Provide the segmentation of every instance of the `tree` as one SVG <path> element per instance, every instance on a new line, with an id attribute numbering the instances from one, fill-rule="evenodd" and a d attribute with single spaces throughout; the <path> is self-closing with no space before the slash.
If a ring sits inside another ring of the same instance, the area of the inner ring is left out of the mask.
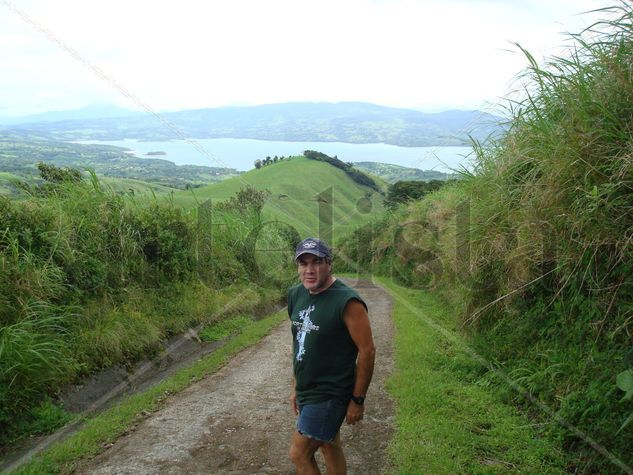
<path id="1" fill-rule="evenodd" d="M 258 160 L 255 160 L 254 165 L 256 169 L 260 169 L 262 166 L 262 161 L 260 159 L 256 159 Z"/>
<path id="2" fill-rule="evenodd" d="M 218 208 L 231 210 L 232 209 L 244 213 L 250 210 L 254 211 L 257 215 L 261 215 L 261 212 L 267 199 L 271 194 L 269 190 L 265 190 L 261 191 L 250 185 L 242 188 L 233 196 L 227 201 L 219 203 Z"/>
<path id="3" fill-rule="evenodd" d="M 49 165 L 41 161 L 37 166 L 41 176 L 46 181 L 52 183 L 76 183 L 82 181 L 82 176 L 80 171 L 75 169 L 66 167 L 64 168 L 57 167 L 53 165 Z"/>
<path id="4" fill-rule="evenodd" d="M 392 209 L 399 204 L 407 201 L 420 199 L 427 194 L 435 191 L 445 185 L 448 181 L 438 180 L 431 180 L 429 181 L 399 181 L 389 186 L 387 196 L 385 203 L 386 207 Z"/>

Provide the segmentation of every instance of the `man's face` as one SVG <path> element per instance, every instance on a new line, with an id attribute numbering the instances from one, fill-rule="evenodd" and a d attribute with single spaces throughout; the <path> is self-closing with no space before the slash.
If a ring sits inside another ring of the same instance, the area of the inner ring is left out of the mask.
<path id="1" fill-rule="evenodd" d="M 331 273 L 331 264 L 327 262 L 325 258 L 318 257 L 312 254 L 307 254 L 307 253 L 300 256 L 297 260 L 299 277 L 301 282 L 306 289 L 312 293 L 317 293 L 322 290 L 328 284 Z"/>

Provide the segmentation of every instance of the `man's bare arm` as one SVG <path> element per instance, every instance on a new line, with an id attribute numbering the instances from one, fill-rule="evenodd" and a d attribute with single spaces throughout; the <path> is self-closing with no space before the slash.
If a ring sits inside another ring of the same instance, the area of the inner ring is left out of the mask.
<path id="1" fill-rule="evenodd" d="M 375 347 L 368 315 L 367 311 L 364 305 L 357 300 L 350 300 L 345 309 L 343 318 L 351 337 L 358 349 L 358 357 L 356 369 L 356 376 L 353 395 L 358 396 L 365 396 L 372 378 L 374 366 L 375 354 Z M 363 418 L 364 406 L 358 405 L 352 401 L 349 402 L 346 420 L 348 424 L 353 424 Z"/>
<path id="2" fill-rule="evenodd" d="M 296 389 L 295 391 L 296 384 L 294 376 L 293 375 L 292 382 L 292 388 L 291 392 L 290 401 L 291 407 L 295 415 L 298 415 L 298 406 L 296 400 Z"/>

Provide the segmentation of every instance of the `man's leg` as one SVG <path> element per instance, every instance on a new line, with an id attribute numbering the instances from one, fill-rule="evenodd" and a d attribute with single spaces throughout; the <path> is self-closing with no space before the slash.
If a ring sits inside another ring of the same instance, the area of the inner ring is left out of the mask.
<path id="1" fill-rule="evenodd" d="M 298 475 L 316 475 L 320 474 L 314 455 L 322 442 L 317 441 L 301 435 L 298 431 L 294 431 L 289 452 L 290 459 L 297 469 Z"/>
<path id="2" fill-rule="evenodd" d="M 346 475 L 346 462 L 340 438 L 340 431 L 336 436 L 333 442 L 329 443 L 324 443 L 320 448 L 325 460 L 328 475 Z"/>

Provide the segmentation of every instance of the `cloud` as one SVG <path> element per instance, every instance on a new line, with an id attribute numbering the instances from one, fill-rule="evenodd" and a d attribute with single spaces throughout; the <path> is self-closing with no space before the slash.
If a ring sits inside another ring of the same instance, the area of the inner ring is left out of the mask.
<path id="1" fill-rule="evenodd" d="M 574 14 L 596 7 L 596 1 L 520 2 L 485 1 L 359 0 L 310 2 L 293 0 L 242 0 L 203 2 L 163 2 L 135 1 L 88 2 L 61 0 L 57 2 L 32 1 L 13 4 L 155 109 L 170 109 L 307 100 L 330 101 L 357 100 L 397 106 L 433 109 L 461 107 L 478 107 L 505 94 L 514 75 L 526 64 L 521 55 L 509 53 L 510 41 L 518 41 L 539 56 L 553 50 L 565 40 L 559 33 L 566 29 L 575 30 L 588 22 Z M 119 94 L 8 9 L 0 18 L 0 45 L 4 53 L 0 86 L 6 93 L 5 108 L 26 113 L 66 106 L 72 107 L 99 100 L 122 102 Z"/>

